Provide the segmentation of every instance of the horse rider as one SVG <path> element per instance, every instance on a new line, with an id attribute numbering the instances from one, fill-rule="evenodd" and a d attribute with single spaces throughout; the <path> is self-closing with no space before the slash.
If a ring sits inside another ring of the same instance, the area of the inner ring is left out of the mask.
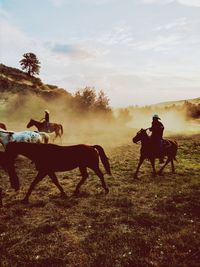
<path id="1" fill-rule="evenodd" d="M 154 147 L 155 147 L 157 153 L 158 153 L 160 161 L 160 163 L 164 163 L 164 159 L 163 144 L 163 135 L 164 127 L 160 120 L 159 116 L 156 114 L 154 114 L 152 118 L 152 125 L 149 129 L 152 133 L 151 138 L 153 146 Z"/>
<path id="2" fill-rule="evenodd" d="M 46 131 L 49 132 L 49 113 L 51 113 L 47 110 L 45 110 L 45 117 L 41 119 L 41 121 L 44 120 L 45 124 Z"/>

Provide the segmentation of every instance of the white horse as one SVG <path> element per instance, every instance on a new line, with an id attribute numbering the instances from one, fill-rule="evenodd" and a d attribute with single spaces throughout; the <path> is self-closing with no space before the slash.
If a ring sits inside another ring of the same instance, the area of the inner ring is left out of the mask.
<path id="1" fill-rule="evenodd" d="M 42 143 L 43 139 L 44 140 L 42 136 L 41 136 L 39 132 L 29 131 L 24 131 L 18 132 L 8 131 L 0 130 L 0 142 L 3 146 L 5 149 L 9 142 L 23 142 L 38 143 Z"/>

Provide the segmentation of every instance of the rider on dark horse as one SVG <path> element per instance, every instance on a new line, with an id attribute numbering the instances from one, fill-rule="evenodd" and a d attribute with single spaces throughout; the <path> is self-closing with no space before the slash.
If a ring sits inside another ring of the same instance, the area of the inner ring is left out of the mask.
<path id="1" fill-rule="evenodd" d="M 164 163 L 163 146 L 163 134 L 164 128 L 163 124 L 159 121 L 160 119 L 158 115 L 156 114 L 154 115 L 153 116 L 152 125 L 149 129 L 152 133 L 151 138 L 153 146 L 156 150 L 156 153 L 159 155 L 160 163 Z"/>
<path id="2" fill-rule="evenodd" d="M 46 132 L 49 132 L 50 128 L 49 130 L 49 111 L 47 110 L 45 110 L 45 117 L 41 119 L 41 121 L 44 120 L 45 124 Z"/>

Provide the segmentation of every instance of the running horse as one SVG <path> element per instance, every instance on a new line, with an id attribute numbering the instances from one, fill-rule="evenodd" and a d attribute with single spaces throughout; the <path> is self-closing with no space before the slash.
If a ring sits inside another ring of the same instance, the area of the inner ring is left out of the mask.
<path id="1" fill-rule="evenodd" d="M 80 181 L 77 185 L 74 194 L 78 194 L 81 186 L 86 180 L 88 177 L 87 167 L 88 168 L 92 169 L 100 179 L 103 187 L 106 193 L 110 192 L 105 182 L 103 174 L 99 167 L 99 156 L 107 173 L 111 175 L 110 165 L 107 157 L 102 147 L 98 145 L 91 146 L 82 144 L 78 145 L 68 146 L 60 146 L 53 144 L 42 144 L 28 143 L 22 142 L 20 143 L 9 143 L 6 148 L 7 163 L 7 167 L 10 178 L 11 187 L 15 189 L 15 190 L 20 188 L 19 179 L 16 173 L 14 165 L 15 159 L 19 154 L 24 156 L 30 159 L 35 165 L 38 172 L 37 176 L 35 178 L 31 184 L 25 197 L 22 202 L 24 203 L 28 203 L 29 198 L 35 186 L 47 175 L 48 175 L 59 190 L 61 194 L 61 196 L 65 196 L 65 192 L 59 183 L 55 172 L 60 172 L 72 170 L 76 168 L 79 168 L 82 177 Z"/>
<path id="2" fill-rule="evenodd" d="M 48 125 L 49 131 L 50 133 L 55 132 L 55 137 L 53 141 L 54 141 L 59 135 L 60 139 L 63 134 L 63 128 L 61 124 L 53 123 L 49 123 L 49 127 Z M 42 122 L 32 119 L 31 118 L 28 124 L 27 123 L 27 128 L 31 128 L 29 127 L 35 126 L 38 130 L 40 132 L 47 132 L 46 123 L 47 122 Z"/>
<path id="3" fill-rule="evenodd" d="M 135 143 L 141 142 L 140 158 L 139 161 L 136 171 L 133 178 L 137 178 L 140 167 L 145 159 L 151 160 L 150 161 L 152 166 L 153 172 L 153 176 L 155 177 L 156 176 L 155 163 L 155 158 L 159 158 L 159 154 L 155 151 L 155 149 L 152 144 L 151 138 L 147 133 L 147 129 L 141 129 L 132 140 Z M 170 162 L 171 162 L 172 173 L 175 173 L 174 162 L 172 161 L 176 160 L 176 156 L 178 147 L 177 143 L 178 142 L 166 139 L 164 140 L 163 141 L 163 150 L 164 156 L 167 156 L 167 159 L 165 163 L 157 173 L 157 174 L 162 175 L 162 172 L 166 165 Z"/>

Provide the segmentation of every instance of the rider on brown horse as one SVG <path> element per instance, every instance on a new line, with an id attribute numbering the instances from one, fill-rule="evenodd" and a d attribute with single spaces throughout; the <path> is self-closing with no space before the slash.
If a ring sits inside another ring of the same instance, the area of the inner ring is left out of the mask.
<path id="1" fill-rule="evenodd" d="M 41 119 L 41 121 L 44 120 L 46 127 L 46 131 L 49 132 L 50 132 L 49 127 L 49 111 L 47 110 L 45 110 L 45 117 Z"/>
<path id="2" fill-rule="evenodd" d="M 165 162 L 163 160 L 164 157 L 163 152 L 163 134 L 164 128 L 163 124 L 159 121 L 160 119 L 158 115 L 156 113 L 153 117 L 152 125 L 149 129 L 152 133 L 151 138 L 153 147 L 156 149 L 156 153 L 158 153 L 160 161 L 160 163 L 161 163 Z"/>

